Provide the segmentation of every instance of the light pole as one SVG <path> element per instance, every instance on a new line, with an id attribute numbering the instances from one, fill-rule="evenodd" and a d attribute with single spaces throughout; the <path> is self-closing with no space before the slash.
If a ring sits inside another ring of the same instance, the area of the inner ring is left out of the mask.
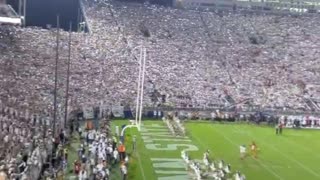
<path id="1" fill-rule="evenodd" d="M 64 126 L 65 130 L 67 126 L 68 112 L 68 107 L 69 93 L 69 89 L 70 73 L 70 69 L 71 53 L 71 39 L 72 31 L 71 33 L 72 29 L 72 24 L 70 21 L 69 28 L 69 34 L 68 51 L 68 55 L 67 72 L 67 78 L 66 89 L 65 106 L 64 122 Z"/>
<path id="2" fill-rule="evenodd" d="M 56 135 L 56 128 L 57 110 L 57 94 L 58 74 L 58 70 L 59 52 L 59 40 L 60 30 L 59 14 L 57 17 L 57 28 L 56 45 L 56 51 L 55 68 L 55 72 L 54 95 L 54 106 L 53 123 L 53 132 L 54 138 Z"/>
<path id="3" fill-rule="evenodd" d="M 24 19 L 23 26 L 26 26 L 26 14 L 27 6 L 26 8 L 27 4 L 27 0 L 24 0 L 23 3 L 24 3 L 23 8 L 23 13 Z"/>

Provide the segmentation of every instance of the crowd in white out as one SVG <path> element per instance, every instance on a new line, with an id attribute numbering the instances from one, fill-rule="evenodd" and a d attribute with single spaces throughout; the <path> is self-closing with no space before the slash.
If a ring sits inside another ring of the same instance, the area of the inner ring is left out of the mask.
<path id="1" fill-rule="evenodd" d="M 215 102 L 221 102 L 222 97 L 229 95 L 237 102 L 251 97 L 253 104 L 272 107 L 282 107 L 286 106 L 298 108 L 305 107 L 304 98 L 317 97 L 317 80 L 319 75 L 316 69 L 318 50 L 318 23 L 319 17 L 299 17 L 268 15 L 220 14 L 213 12 L 205 12 L 181 10 L 150 5 L 122 4 L 111 2 L 95 3 L 86 1 L 86 13 L 92 33 L 118 40 L 114 47 L 118 46 L 118 50 L 133 49 L 142 44 L 148 48 L 147 67 L 147 79 L 160 93 L 167 95 L 167 100 L 175 104 L 179 103 L 178 96 L 191 97 L 190 103 L 195 106 L 202 107 Z M 133 83 L 136 74 L 128 72 L 128 77 L 132 77 Z M 133 58 L 129 58 L 128 64 L 135 63 Z M 124 65 L 124 68 L 134 69 L 130 66 Z"/>
<path id="2" fill-rule="evenodd" d="M 23 112 L 7 107 L 1 107 L 0 118 L 0 178 L 7 179 L 19 179 L 23 180 L 30 179 L 36 179 L 40 178 L 42 168 L 45 164 L 49 155 L 52 151 L 53 146 L 52 141 L 51 131 L 45 128 L 47 122 L 41 121 L 38 117 L 32 116 L 27 112 Z"/>
<path id="3" fill-rule="evenodd" d="M 236 104 L 248 99 L 251 104 L 266 107 L 284 107 L 308 109 L 304 99 L 315 98 L 319 95 L 318 87 L 319 71 L 318 73 L 319 55 L 318 49 L 319 41 L 319 16 L 295 16 L 261 15 L 233 13 L 221 13 L 176 9 L 146 4 L 123 4 L 118 2 L 97 0 L 98 1 L 84 0 L 84 9 L 90 33 L 72 33 L 71 75 L 70 84 L 70 101 L 71 109 L 84 106 L 92 106 L 102 103 L 116 103 L 120 102 L 134 106 L 136 93 L 138 71 L 139 45 L 147 47 L 147 57 L 145 87 L 145 105 L 153 105 L 151 94 L 158 97 L 165 96 L 166 103 L 176 106 L 206 107 L 212 104 L 224 104 L 226 99 L 232 99 Z M 2 103 L 9 107 L 14 107 L 19 110 L 29 109 L 33 113 L 43 112 L 52 115 L 56 38 L 56 29 L 21 28 L 0 26 L 0 87 L 0 98 Z M 59 62 L 58 100 L 59 108 L 63 106 L 65 93 L 68 50 L 68 32 L 61 31 L 60 41 Z"/>
<path id="4" fill-rule="evenodd" d="M 305 99 L 316 99 L 319 95 L 319 72 L 320 18 L 316 16 L 288 16 L 234 13 L 221 13 L 176 9 L 146 4 L 125 4 L 111 1 L 95 0 L 84 0 L 84 13 L 91 33 L 72 33 L 71 59 L 70 100 L 71 109 L 84 106 L 92 106 L 102 103 L 116 103 L 120 102 L 134 106 L 136 93 L 138 70 L 139 46 L 144 45 L 147 49 L 147 55 L 144 105 L 154 105 L 151 95 L 161 98 L 164 94 L 167 103 L 176 106 L 207 107 L 211 104 L 224 104 L 226 99 L 233 99 L 236 104 L 248 100 L 251 104 L 266 107 L 283 107 L 308 109 Z M 21 112 L 29 111 L 31 115 L 40 113 L 52 116 L 53 106 L 54 76 L 56 41 L 56 29 L 23 28 L 6 26 L 0 26 L 0 101 L 3 106 Z M 32 152 L 28 151 L 28 163 L 23 161 L 19 150 L 30 148 L 38 138 L 31 132 L 33 124 L 32 120 L 23 119 L 10 110 L 4 110 L 0 118 L 0 138 L 5 143 L 0 148 L 13 147 L 11 152 L 0 150 L 0 169 L 11 170 L 9 175 L 17 176 L 21 173 L 18 166 L 26 163 L 30 166 L 40 166 L 46 156 L 45 151 L 40 151 L 42 143 L 37 143 Z M 60 38 L 58 78 L 58 99 L 59 109 L 63 106 L 65 93 L 68 50 L 68 32 L 61 31 Z M 41 122 L 35 122 L 40 129 L 33 131 L 43 133 Z"/>
<path id="5" fill-rule="evenodd" d="M 234 13 L 221 13 L 176 9 L 146 4 L 125 4 L 111 1 L 95 0 L 84 0 L 84 13 L 91 33 L 72 33 L 71 59 L 70 100 L 71 109 L 84 106 L 93 106 L 99 103 L 121 103 L 134 105 L 135 101 L 138 71 L 139 46 L 144 45 L 147 49 L 145 105 L 153 105 L 151 94 L 159 98 L 164 95 L 168 104 L 179 106 L 207 107 L 211 104 L 224 104 L 230 97 L 237 103 L 247 100 L 252 104 L 264 107 L 283 107 L 309 109 L 305 99 L 316 99 L 319 95 L 319 72 L 320 18 L 316 16 L 288 16 Z M 32 132 L 43 133 L 43 123 L 22 117 L 14 112 L 29 111 L 31 115 L 40 113 L 52 116 L 53 106 L 54 75 L 56 40 L 56 29 L 23 28 L 6 26 L 0 26 L 0 103 L 5 107 L 0 117 L 0 138 L 4 143 L 0 147 L 0 169 L 6 169 L 9 176 L 22 176 L 24 171 L 32 177 L 37 176 L 39 168 L 29 168 L 33 171 L 28 171 L 27 167 L 41 166 L 47 154 L 41 147 L 47 139 L 41 140 Z M 58 78 L 58 99 L 59 109 L 63 106 L 65 93 L 68 50 L 68 33 L 61 30 L 60 39 Z M 288 117 L 290 127 L 297 117 Z M 1 149 L 5 147 L 13 147 L 10 152 Z M 29 157 L 27 161 L 22 161 L 25 154 Z M 308 124 L 307 118 L 303 123 Z M 45 148 L 51 145 L 48 143 Z"/>

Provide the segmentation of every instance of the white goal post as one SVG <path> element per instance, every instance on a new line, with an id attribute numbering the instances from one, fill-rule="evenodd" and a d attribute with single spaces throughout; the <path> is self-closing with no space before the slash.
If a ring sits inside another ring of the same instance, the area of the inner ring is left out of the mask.
<path id="1" fill-rule="evenodd" d="M 126 129 L 128 128 L 137 127 L 140 132 L 141 127 L 141 123 L 143 106 L 143 101 L 144 85 L 145 75 L 146 67 L 145 69 L 146 63 L 146 48 L 142 46 L 137 46 L 136 48 L 140 47 L 139 67 L 139 72 L 137 81 L 137 91 L 136 106 L 135 119 L 132 123 L 131 125 L 128 125 L 123 128 L 120 135 L 123 136 Z"/>

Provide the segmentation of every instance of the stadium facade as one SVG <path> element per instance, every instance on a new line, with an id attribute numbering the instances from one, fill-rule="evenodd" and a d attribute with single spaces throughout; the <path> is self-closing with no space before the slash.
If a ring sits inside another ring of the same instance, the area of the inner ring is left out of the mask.
<path id="1" fill-rule="evenodd" d="M 26 1 L 27 0 L 19 0 L 19 11 L 18 13 L 13 9 L 11 5 L 7 4 L 7 1 L 5 0 L 0 0 L 0 25 L 4 24 L 11 25 L 21 25 L 25 23 Z"/>
<path id="2" fill-rule="evenodd" d="M 241 9 L 248 10 L 252 10 L 279 11 L 284 12 L 301 13 L 305 12 L 314 13 L 318 13 L 320 10 L 320 0 L 309 0 L 305 1 L 299 0 L 174 0 L 174 6 L 180 8 L 186 8 L 193 9 L 197 8 L 212 9 L 228 9 L 237 10 Z"/>

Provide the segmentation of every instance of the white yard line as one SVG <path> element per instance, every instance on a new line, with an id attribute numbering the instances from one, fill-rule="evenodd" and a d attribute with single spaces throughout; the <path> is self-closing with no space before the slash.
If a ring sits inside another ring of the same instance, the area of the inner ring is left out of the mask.
<path id="1" fill-rule="evenodd" d="M 311 150 L 313 149 L 308 149 L 303 146 L 301 146 L 295 142 L 293 141 L 291 141 L 287 139 L 282 138 L 281 140 L 283 140 L 287 142 L 289 144 L 295 145 L 296 147 L 304 151 L 304 152 L 308 152 L 304 154 L 308 154 L 312 153 L 312 157 L 315 157 L 320 159 L 320 155 L 316 153 L 313 151 Z"/>
<path id="2" fill-rule="evenodd" d="M 137 150 L 136 153 L 137 151 L 137 155 L 139 163 L 140 170 L 143 178 L 143 180 L 146 180 L 145 174 L 142 168 L 142 165 L 139 153 Z"/>
<path id="3" fill-rule="evenodd" d="M 271 149 L 273 149 L 273 150 L 278 152 L 281 155 L 287 159 L 295 163 L 301 167 L 302 168 L 309 172 L 311 174 L 317 177 L 320 177 L 320 175 L 305 165 L 299 161 L 291 157 L 290 157 L 284 153 L 280 151 L 276 148 L 272 146 L 271 146 L 267 143 L 262 142 L 264 141 L 259 141 L 259 143 L 264 144 Z M 251 137 L 251 138 L 255 139 L 258 137 L 255 137 L 248 133 L 247 136 Z M 234 126 L 231 127 L 235 128 Z"/>
<path id="4" fill-rule="evenodd" d="M 191 138 L 193 138 L 203 147 L 201 148 L 207 149 L 209 148 L 205 145 L 205 144 L 200 141 L 200 139 L 195 136 L 191 136 Z"/>
<path id="5" fill-rule="evenodd" d="M 266 165 L 260 161 L 256 159 L 253 159 L 256 161 L 266 170 L 272 174 L 274 176 L 281 180 L 283 180 L 285 179 L 281 177 L 281 176 L 271 169 Z M 218 132 L 218 130 L 216 130 L 213 126 L 212 129 L 227 140 L 229 143 L 237 147 L 238 149 L 239 145 L 234 142 L 234 141 L 227 137 L 222 133 Z"/>
<path id="6" fill-rule="evenodd" d="M 277 165 L 266 165 L 269 167 L 277 169 L 281 168 L 282 169 L 288 169 L 293 168 L 291 166 Z M 253 167 L 255 168 L 258 166 L 255 164 L 245 164 L 249 167 Z"/>

